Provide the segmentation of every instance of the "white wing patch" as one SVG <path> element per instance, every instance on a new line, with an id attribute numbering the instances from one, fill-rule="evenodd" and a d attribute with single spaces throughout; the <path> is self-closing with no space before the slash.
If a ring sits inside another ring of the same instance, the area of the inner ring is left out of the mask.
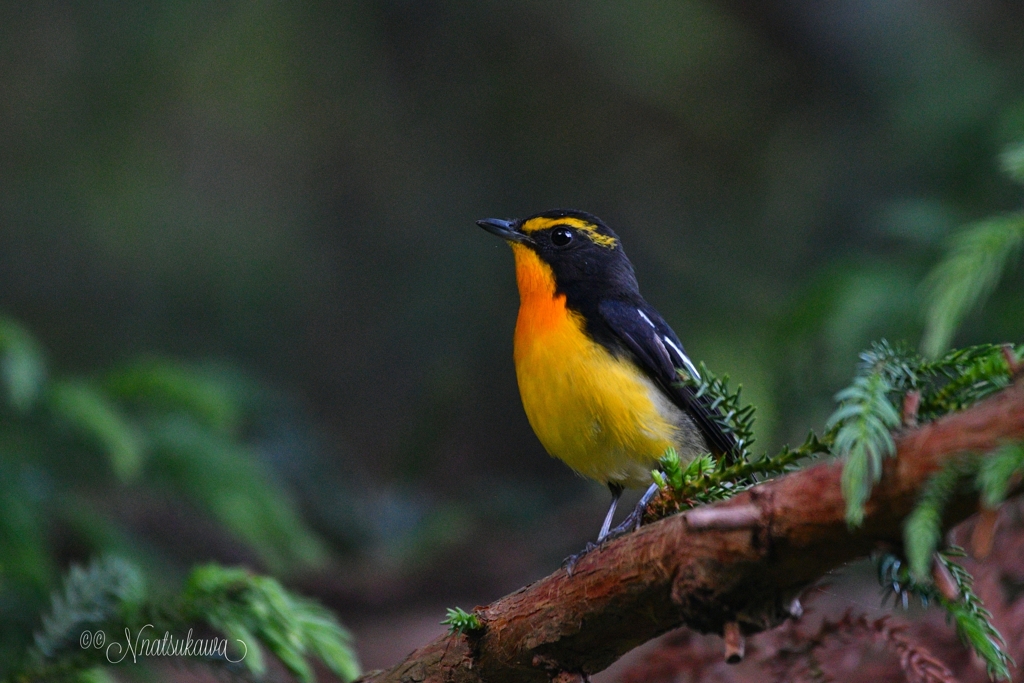
<path id="1" fill-rule="evenodd" d="M 700 375 L 693 363 L 683 352 L 680 347 L 675 344 L 669 337 L 663 335 L 661 339 L 675 354 L 679 361 L 683 364 L 694 379 L 699 380 L 701 379 Z M 656 329 L 655 325 L 647 315 L 641 309 L 636 309 L 638 314 L 648 323 L 652 329 Z"/>
<path id="2" fill-rule="evenodd" d="M 677 357 L 694 379 L 699 380 L 701 379 L 700 375 L 692 362 L 672 340 L 666 336 L 663 336 L 662 339 L 669 348 L 674 351 Z"/>

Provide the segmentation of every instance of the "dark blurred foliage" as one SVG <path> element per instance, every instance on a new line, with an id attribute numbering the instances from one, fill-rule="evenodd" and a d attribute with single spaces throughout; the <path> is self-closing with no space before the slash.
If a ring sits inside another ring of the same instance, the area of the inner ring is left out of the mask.
<path id="1" fill-rule="evenodd" d="M 177 591 L 189 567 L 210 557 L 284 574 L 324 566 L 329 551 L 297 514 L 295 504 L 266 468 L 282 423 L 287 423 L 287 407 L 270 391 L 225 368 L 194 366 L 149 360 L 82 377 L 55 377 L 48 372 L 43 351 L 29 333 L 12 321 L 0 318 L 0 676 L 4 680 L 31 661 L 25 654 L 33 632 L 50 634 L 36 641 L 48 659 L 78 642 L 82 625 L 106 624 L 121 602 L 137 604 Z M 108 567 L 79 573 L 68 582 L 79 584 L 62 603 L 54 596 L 51 622 L 39 621 L 69 562 L 104 554 L 119 556 Z M 158 589 L 147 597 L 146 576 Z M 271 583 L 274 595 L 280 595 L 280 585 Z M 277 602 L 290 605 L 290 597 L 280 597 Z M 71 655 L 81 654 L 81 648 L 70 647 Z M 170 611 L 169 599 L 159 605 Z M 235 577 L 227 585 L 246 581 Z M 292 444 L 288 452 L 302 453 Z"/>
<path id="2" fill-rule="evenodd" d="M 606 494 L 545 455 L 522 415 L 510 356 L 517 295 L 508 250 L 472 223 L 567 205 L 597 213 L 621 233 L 646 295 L 678 332 L 692 356 L 744 385 L 744 396 L 758 406 L 758 449 L 799 440 L 831 412 L 833 393 L 849 381 L 857 351 L 879 336 L 918 344 L 922 326 L 921 281 L 956 226 L 1020 206 L 1020 189 L 1000 174 L 995 158 L 1005 144 L 1024 136 L 1024 8 L 997 0 L 839 3 L 726 1 L 551 2 L 165 3 L 61 2 L 0 3 L 0 309 L 38 337 L 56 377 L 96 377 L 141 355 L 201 361 L 205 367 L 234 368 L 278 408 L 251 413 L 248 447 L 292 494 L 305 518 L 327 545 L 332 570 L 295 572 L 291 581 L 331 602 L 359 631 L 382 633 L 379 621 L 397 624 L 416 606 L 442 618 L 439 604 L 488 600 L 548 571 L 595 530 Z M 158 506 L 127 503 L 114 486 L 109 499 L 124 526 L 149 528 L 149 539 L 180 562 L 208 559 L 266 565 L 260 554 L 197 509 L 178 534 L 164 530 L 187 506 L 175 497 Z M 1017 268 L 964 326 L 955 344 L 1021 339 L 1023 270 Z M 61 560 L 82 556 L 92 547 L 69 541 Z M 77 450 L 62 450 L 59 456 L 79 467 Z"/>

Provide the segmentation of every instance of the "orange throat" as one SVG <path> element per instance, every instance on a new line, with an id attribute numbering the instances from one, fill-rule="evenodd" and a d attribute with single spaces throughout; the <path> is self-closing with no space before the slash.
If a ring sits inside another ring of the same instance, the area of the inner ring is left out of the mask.
<path id="1" fill-rule="evenodd" d="M 515 243 L 512 247 L 515 255 L 516 277 L 521 300 L 515 332 L 515 352 L 517 357 L 528 347 L 541 338 L 564 327 L 574 315 L 567 309 L 565 295 L 557 295 L 554 275 L 550 267 L 540 259 L 533 250 Z"/>

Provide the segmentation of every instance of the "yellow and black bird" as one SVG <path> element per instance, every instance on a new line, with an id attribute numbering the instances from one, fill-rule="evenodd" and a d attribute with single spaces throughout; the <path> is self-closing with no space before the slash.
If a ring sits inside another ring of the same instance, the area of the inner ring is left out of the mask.
<path id="1" fill-rule="evenodd" d="M 641 296 L 633 268 L 616 234 L 596 216 L 577 210 L 551 210 L 521 220 L 484 219 L 477 225 L 507 241 L 512 247 L 521 302 L 514 337 L 514 359 L 521 398 L 529 422 L 546 450 L 582 475 L 607 484 L 613 500 L 598 537 L 598 542 L 638 526 L 644 507 L 657 488 L 652 484 L 636 509 L 616 530 L 610 527 L 622 488 L 645 486 L 652 481 L 650 473 L 670 446 L 684 461 L 709 452 L 718 456 L 732 456 L 737 444 L 713 419 L 711 401 L 680 382 L 679 370 L 699 379 L 698 372 L 673 330 Z"/>

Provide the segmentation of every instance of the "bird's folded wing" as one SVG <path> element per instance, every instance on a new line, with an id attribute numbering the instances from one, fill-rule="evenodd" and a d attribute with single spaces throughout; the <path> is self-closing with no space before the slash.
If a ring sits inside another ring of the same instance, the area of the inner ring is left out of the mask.
<path id="1" fill-rule="evenodd" d="M 682 345 L 675 333 L 654 309 L 645 304 L 638 305 L 628 301 L 608 300 L 599 304 L 599 313 L 608 329 L 632 355 L 637 364 L 661 387 L 677 406 L 688 413 L 702 432 L 711 450 L 717 455 L 736 456 L 737 446 L 733 437 L 725 432 L 711 416 L 716 411 L 707 395 L 698 397 L 692 387 L 681 383 L 678 373 L 679 369 L 698 380 L 699 374 L 695 366 L 685 353 Z"/>

